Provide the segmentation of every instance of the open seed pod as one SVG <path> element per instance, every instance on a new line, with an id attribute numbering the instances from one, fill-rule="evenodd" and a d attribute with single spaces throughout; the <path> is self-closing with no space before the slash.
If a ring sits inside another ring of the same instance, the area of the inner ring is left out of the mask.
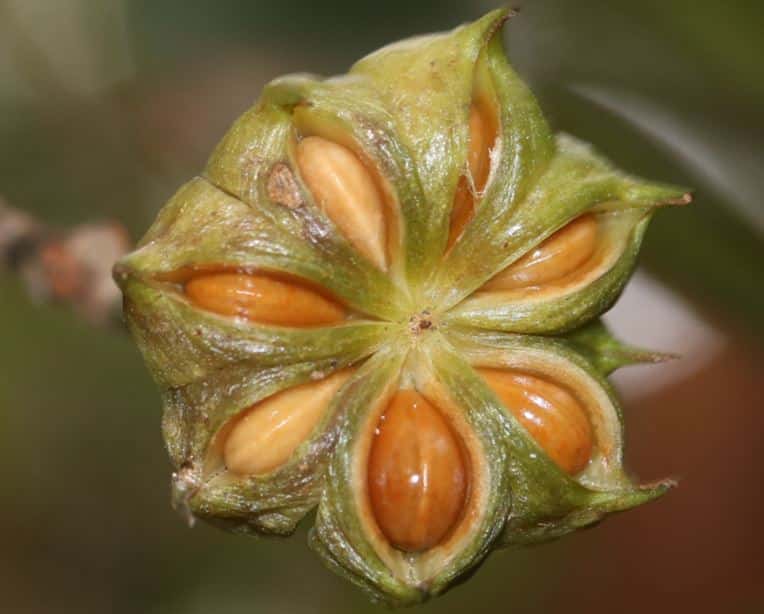
<path id="1" fill-rule="evenodd" d="M 189 515 L 241 533 L 287 535 L 311 510 L 317 510 L 309 541 L 328 566 L 392 606 L 416 603 L 443 592 L 497 547 L 545 541 L 661 495 L 670 482 L 640 487 L 622 467 L 623 419 L 606 376 L 617 367 L 662 357 L 620 345 L 596 319 L 617 299 L 632 270 L 643 235 L 655 207 L 689 202 L 687 191 L 626 176 L 571 136 L 553 137 L 531 93 L 506 63 L 499 32 L 507 12 L 497 11 L 449 33 L 417 38 L 387 47 L 361 60 L 344 76 L 325 80 L 305 75 L 285 77 L 268 85 L 258 103 L 236 122 L 213 154 L 204 174 L 179 189 L 137 248 L 117 265 L 114 274 L 124 293 L 126 320 L 163 395 L 164 435 L 174 467 L 174 504 Z"/>

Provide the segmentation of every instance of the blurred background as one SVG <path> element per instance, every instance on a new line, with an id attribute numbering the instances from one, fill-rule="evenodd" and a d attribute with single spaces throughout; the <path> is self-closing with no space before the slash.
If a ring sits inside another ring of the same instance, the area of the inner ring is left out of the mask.
<path id="1" fill-rule="evenodd" d="M 626 410 L 628 466 L 645 481 L 671 475 L 681 479 L 680 487 L 659 502 L 609 519 L 597 528 L 542 547 L 494 554 L 470 581 L 420 609 L 424 612 L 500 611 L 515 612 L 764 612 L 764 533 L 764 463 L 759 455 L 764 434 L 764 72 L 764 4 L 756 1 L 678 0 L 529 0 L 505 31 L 511 62 L 535 90 L 553 126 L 588 140 L 634 174 L 696 187 L 695 205 L 658 213 L 648 234 L 639 273 L 608 321 L 625 340 L 685 356 L 667 366 L 634 368 L 616 377 Z M 0 196 L 57 227 L 110 217 L 124 222 L 136 240 L 179 184 L 201 169 L 209 152 L 234 118 L 252 104 L 265 82 L 286 72 L 341 73 L 356 59 L 390 41 L 418 33 L 450 28 L 497 6 L 496 2 L 463 0 L 360 2 L 177 0 L 0 0 Z M 288 540 L 246 540 L 200 525 L 190 531 L 169 506 L 169 466 L 159 434 L 159 398 L 135 348 L 126 335 L 93 329 L 63 308 L 33 303 L 16 277 L 0 270 L 0 470 L 2 477 L 0 591 L 5 612 L 157 613 L 359 613 L 380 611 L 355 589 L 325 570 L 305 544 L 305 530 Z"/>

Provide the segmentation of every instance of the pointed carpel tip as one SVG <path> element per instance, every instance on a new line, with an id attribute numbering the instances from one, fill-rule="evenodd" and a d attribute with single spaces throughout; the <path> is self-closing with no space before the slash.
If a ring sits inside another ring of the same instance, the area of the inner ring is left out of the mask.
<path id="1" fill-rule="evenodd" d="M 492 27 L 488 30 L 488 39 L 492 38 L 496 33 L 502 29 L 506 22 L 520 14 L 520 9 L 506 4 L 504 7 L 496 9 L 488 13 L 481 18 L 481 20 L 486 18 L 493 21 Z"/>
<path id="2" fill-rule="evenodd" d="M 652 203 L 649 208 L 661 209 L 669 207 L 682 206 L 686 206 L 690 204 L 694 201 L 694 192 L 690 190 L 683 190 L 681 191 L 677 190 L 678 196 L 668 195 L 663 198 L 659 198 Z"/>
<path id="3" fill-rule="evenodd" d="M 688 205 L 692 203 L 694 199 L 694 193 L 691 191 L 686 191 L 682 196 L 669 202 L 669 204 L 680 206 Z"/>
<path id="4" fill-rule="evenodd" d="M 508 21 L 520 15 L 522 8 L 515 6 L 508 5 L 504 7 L 501 20 L 500 21 L 500 27 L 504 25 Z"/>
<path id="5" fill-rule="evenodd" d="M 191 498 L 195 495 L 199 488 L 199 483 L 197 478 L 192 471 L 192 467 L 189 465 L 183 467 L 178 471 L 173 473 L 171 479 L 171 503 L 173 508 L 179 513 L 186 524 L 189 528 L 193 528 L 196 523 L 196 518 L 191 509 L 190 502 Z"/>
<path id="6" fill-rule="evenodd" d="M 121 288 L 123 285 L 129 278 L 132 272 L 131 268 L 126 264 L 119 260 L 112 268 L 112 276 L 116 284 Z"/>
<path id="7" fill-rule="evenodd" d="M 497 9 L 488 14 L 494 13 L 500 15 L 500 20 L 502 24 L 520 14 L 522 8 L 509 4 L 507 4 L 502 7 Z"/>
<path id="8" fill-rule="evenodd" d="M 646 361 L 650 363 L 657 364 L 668 362 L 681 359 L 682 355 L 678 353 L 666 352 L 651 352 L 645 356 Z"/>
<path id="9" fill-rule="evenodd" d="M 672 477 L 642 484 L 640 486 L 640 490 L 647 491 L 661 490 L 665 492 L 679 486 L 679 477 Z"/>
<path id="10" fill-rule="evenodd" d="M 497 36 L 500 36 L 506 23 L 520 13 L 518 8 L 505 5 L 504 7 L 496 9 L 484 15 L 474 23 L 487 23 L 487 27 L 483 30 L 483 44 L 487 44 Z"/>
<path id="11" fill-rule="evenodd" d="M 683 355 L 676 353 L 651 351 L 625 346 L 622 350 L 622 360 L 618 361 L 609 371 L 611 373 L 622 368 L 632 366 L 652 364 L 660 364 L 675 360 L 681 359 Z"/>
<path id="12" fill-rule="evenodd" d="M 678 206 L 684 206 L 688 205 L 692 203 L 694 199 L 694 192 L 690 190 L 684 190 L 680 196 L 666 198 L 657 203 L 657 207 Z"/>

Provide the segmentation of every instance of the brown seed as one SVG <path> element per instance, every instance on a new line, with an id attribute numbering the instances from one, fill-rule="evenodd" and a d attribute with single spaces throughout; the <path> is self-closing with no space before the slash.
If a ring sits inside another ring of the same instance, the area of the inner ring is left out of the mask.
<path id="1" fill-rule="evenodd" d="M 347 147 L 318 136 L 310 136 L 299 141 L 296 150 L 296 156 L 301 175 L 317 203 L 351 243 L 377 266 L 383 270 L 387 268 L 385 212 L 384 198 L 372 175 L 357 156 Z"/>
<path id="2" fill-rule="evenodd" d="M 259 402 L 235 418 L 228 428 L 223 450 L 224 461 L 228 471 L 238 475 L 261 475 L 273 471 L 288 461 L 297 447 L 307 439 L 323 416 L 333 396 L 350 375 L 350 371 L 342 371 L 318 382 L 313 382 L 288 389 Z"/>
<path id="3" fill-rule="evenodd" d="M 574 272 L 592 257 L 597 245 L 597 221 L 593 215 L 584 215 L 571 222 L 545 240 L 531 252 L 500 273 L 483 286 L 483 290 L 508 290 L 543 285 L 563 278 Z"/>
<path id="4" fill-rule="evenodd" d="M 566 389 L 545 379 L 515 371 L 491 369 L 479 369 L 480 373 L 511 414 L 520 422 L 554 462 L 565 472 L 572 475 L 584 470 L 591 457 L 594 437 L 591 425 L 585 410 L 576 398 Z"/>
<path id="5" fill-rule="evenodd" d="M 329 299 L 307 288 L 264 275 L 225 272 L 205 274 L 194 277 L 185 284 L 185 292 L 190 301 L 201 308 L 221 315 L 242 317 L 252 321 L 265 324 L 297 327 L 325 325 L 342 321 L 346 315 L 343 308 Z"/>
<path id="6" fill-rule="evenodd" d="M 468 162 L 472 183 L 468 177 L 462 176 L 458 184 L 451 213 L 451 223 L 448 246 L 453 245 L 473 216 L 476 204 L 476 197 L 474 190 L 480 193 L 484 189 L 490 173 L 490 151 L 496 141 L 498 129 L 494 111 L 489 103 L 482 100 L 471 105 L 469 117 L 469 139 Z"/>
<path id="7" fill-rule="evenodd" d="M 447 536 L 459 519 L 467 497 L 468 484 L 467 465 L 458 438 L 439 411 L 420 394 L 414 390 L 406 389 L 397 392 L 379 421 L 371 449 L 368 467 L 369 490 L 371 506 L 378 525 L 384 535 L 395 548 L 406 551 L 419 552 L 436 546 Z"/>

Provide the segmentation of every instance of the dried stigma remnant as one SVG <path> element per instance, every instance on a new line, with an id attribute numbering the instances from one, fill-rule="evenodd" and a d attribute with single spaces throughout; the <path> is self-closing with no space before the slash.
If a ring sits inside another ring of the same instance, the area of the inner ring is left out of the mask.
<path id="1" fill-rule="evenodd" d="M 670 483 L 640 486 L 622 466 L 623 426 L 620 410 L 605 377 L 615 368 L 656 356 L 621 345 L 597 319 L 619 296 L 633 268 L 649 220 L 658 206 L 689 202 L 686 190 L 642 180 L 619 171 L 584 143 L 550 131 L 531 93 L 508 65 L 499 35 L 507 12 L 497 11 L 456 30 L 383 48 L 355 64 L 348 75 L 325 80 L 299 74 L 268 84 L 260 101 L 237 122 L 212 155 L 204 174 L 186 184 L 166 205 L 140 245 L 117 265 L 127 322 L 163 394 L 165 440 L 176 471 L 174 502 L 193 516 L 240 533 L 287 536 L 315 509 L 310 545 L 333 570 L 389 605 L 409 605 L 442 593 L 480 563 L 492 549 L 549 540 L 660 496 Z"/>
<path id="2" fill-rule="evenodd" d="M 268 177 L 266 188 L 268 196 L 273 202 L 278 203 L 292 209 L 302 206 L 304 203 L 299 186 L 290 167 L 287 164 L 279 162 L 273 166 Z"/>

